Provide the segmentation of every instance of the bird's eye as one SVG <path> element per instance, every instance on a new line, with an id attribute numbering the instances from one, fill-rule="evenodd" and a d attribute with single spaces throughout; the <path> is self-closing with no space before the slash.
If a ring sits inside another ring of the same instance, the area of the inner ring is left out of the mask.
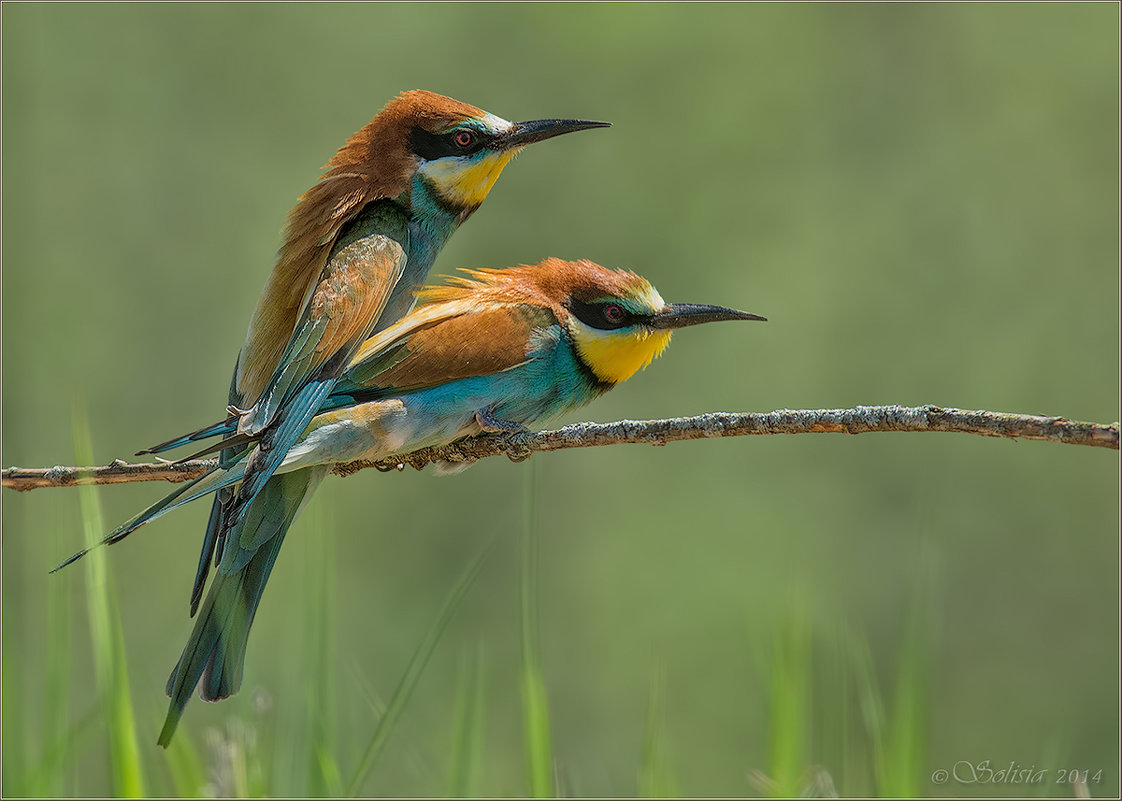
<path id="1" fill-rule="evenodd" d="M 603 331 L 610 331 L 627 327 L 643 321 L 643 316 L 630 311 L 619 302 L 600 298 L 589 302 L 580 300 L 578 296 L 571 296 L 566 304 L 576 319 L 588 326 Z"/>
<path id="2" fill-rule="evenodd" d="M 456 145 L 462 148 L 470 147 L 475 141 L 475 137 L 472 132 L 465 130 L 460 130 L 454 136 L 454 141 Z"/>
<path id="3" fill-rule="evenodd" d="M 623 308 L 616 304 L 608 304 L 603 307 L 603 314 L 605 319 L 611 323 L 617 323 L 622 322 L 625 316 L 625 312 Z"/>

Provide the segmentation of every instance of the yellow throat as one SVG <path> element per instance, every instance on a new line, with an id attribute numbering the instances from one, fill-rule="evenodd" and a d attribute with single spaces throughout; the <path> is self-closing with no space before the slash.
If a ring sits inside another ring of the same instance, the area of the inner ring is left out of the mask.
<path id="1" fill-rule="evenodd" d="M 425 163 L 419 170 L 435 187 L 440 194 L 449 201 L 459 206 L 470 208 L 480 205 L 485 199 L 504 168 L 518 150 L 514 149 L 496 152 L 476 160 L 442 159 Z"/>
<path id="2" fill-rule="evenodd" d="M 602 381 L 613 383 L 623 382 L 645 367 L 666 348 L 670 341 L 672 332 L 648 329 L 604 331 L 585 326 L 578 321 L 573 326 L 572 335 L 581 359 Z"/>

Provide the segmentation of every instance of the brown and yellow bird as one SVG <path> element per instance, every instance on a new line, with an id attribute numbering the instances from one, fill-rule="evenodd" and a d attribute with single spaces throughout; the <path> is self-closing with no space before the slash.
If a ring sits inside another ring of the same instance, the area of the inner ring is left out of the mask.
<path id="1" fill-rule="evenodd" d="M 610 124 L 559 118 L 513 123 L 465 103 L 426 91 L 408 91 L 391 101 L 335 153 L 318 182 L 300 198 L 289 214 L 277 260 L 254 313 L 231 380 L 227 422 L 255 443 L 241 484 L 218 493 L 212 508 L 191 595 L 191 615 L 196 613 L 212 564 L 221 564 L 228 531 L 240 522 L 256 496 L 286 494 L 284 506 L 301 490 L 269 481 L 290 447 L 318 411 L 361 343 L 371 334 L 395 322 L 410 309 L 415 287 L 422 282 L 448 238 L 482 203 L 507 163 L 523 146 L 567 133 Z M 243 567 L 252 572 L 273 561 L 262 548 L 279 528 L 260 530 L 254 554 Z M 237 688 L 229 680 L 219 686 L 204 685 L 203 698 L 223 698 Z M 169 687 L 203 655 L 189 653 L 190 645 L 171 677 Z M 194 435 L 165 442 L 140 453 L 159 453 L 199 439 Z M 224 464 L 236 456 L 234 449 L 222 453 Z"/>
<path id="2" fill-rule="evenodd" d="M 507 162 L 525 145 L 570 132 L 609 125 L 601 122 L 553 119 L 513 123 L 451 98 L 420 90 L 402 93 L 345 143 L 325 167 L 326 172 L 290 211 L 276 265 L 264 289 L 237 360 L 229 395 L 230 413 L 242 433 L 260 438 L 254 466 L 235 499 L 227 492 L 213 508 L 191 600 L 194 615 L 223 532 L 244 509 L 246 501 L 261 490 L 294 439 L 312 417 L 362 340 L 400 318 L 410 307 L 413 289 L 421 282 L 447 239 L 482 203 Z M 140 453 L 159 453 L 194 440 L 180 437 Z"/>
<path id="3" fill-rule="evenodd" d="M 172 702 L 159 743 L 167 745 L 193 688 L 199 684 L 201 697 L 212 700 L 232 694 L 240 685 L 248 633 L 266 581 L 285 534 L 306 499 L 334 464 L 387 458 L 486 431 L 512 431 L 581 406 L 636 374 L 665 349 L 675 329 L 713 321 L 765 319 L 756 315 L 718 306 L 666 303 L 650 283 L 634 273 L 607 269 L 589 261 L 546 260 L 538 264 L 501 270 L 471 270 L 448 285 L 421 290 L 421 303 L 407 316 L 362 343 L 316 414 L 300 432 L 271 480 L 229 532 L 216 576 L 179 665 L 167 685 Z M 117 542 L 139 527 L 188 502 L 244 481 L 254 453 L 254 437 L 238 432 L 236 421 L 225 421 L 196 433 L 196 437 L 223 436 L 216 447 L 234 450 L 236 455 L 200 478 L 179 488 L 108 535 L 103 542 Z"/>

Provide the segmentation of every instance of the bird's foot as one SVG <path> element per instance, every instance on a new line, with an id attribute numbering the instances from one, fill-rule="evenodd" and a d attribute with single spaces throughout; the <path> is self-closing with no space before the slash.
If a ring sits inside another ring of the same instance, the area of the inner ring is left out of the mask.
<path id="1" fill-rule="evenodd" d="M 476 421 L 481 429 L 490 434 L 506 434 L 506 458 L 514 462 L 523 462 L 530 458 L 531 451 L 525 445 L 510 441 L 513 435 L 530 433 L 526 426 L 506 420 L 500 420 L 488 407 L 476 412 Z"/>
<path id="2" fill-rule="evenodd" d="M 476 412 L 475 418 L 477 423 L 484 432 L 506 434 L 508 439 L 514 435 L 531 433 L 529 429 L 520 424 L 494 417 L 492 409 L 488 408 Z M 531 454 L 530 449 L 524 445 L 517 445 L 510 443 L 506 452 L 507 457 L 514 462 L 520 462 L 526 460 Z"/>
<path id="3" fill-rule="evenodd" d="M 476 412 L 475 417 L 477 423 L 484 432 L 489 433 L 501 433 L 514 434 L 529 433 L 529 429 L 517 423 L 501 419 L 496 417 L 491 409 L 487 408 Z"/>

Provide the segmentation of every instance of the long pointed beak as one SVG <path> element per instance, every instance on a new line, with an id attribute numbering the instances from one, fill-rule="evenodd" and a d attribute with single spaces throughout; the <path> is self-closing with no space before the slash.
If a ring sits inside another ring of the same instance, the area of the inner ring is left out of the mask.
<path id="1" fill-rule="evenodd" d="M 547 119 L 516 123 L 499 141 L 503 149 L 510 149 L 541 141 L 564 134 L 587 129 L 610 127 L 611 123 L 593 121 L 558 119 Z"/>
<path id="2" fill-rule="evenodd" d="M 720 306 L 700 304 L 669 304 L 660 312 L 652 316 L 647 323 L 650 327 L 658 329 L 676 329 L 705 323 L 730 320 L 744 320 L 767 321 L 765 317 Z"/>

